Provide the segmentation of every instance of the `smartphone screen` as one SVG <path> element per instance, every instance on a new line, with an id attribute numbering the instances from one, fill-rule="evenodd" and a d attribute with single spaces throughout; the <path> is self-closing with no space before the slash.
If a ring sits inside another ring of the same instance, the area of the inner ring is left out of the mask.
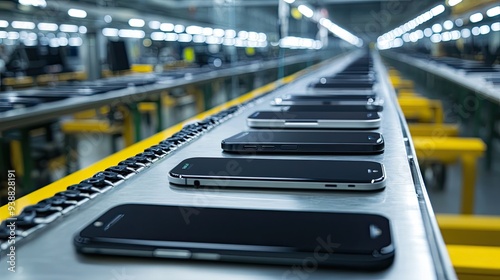
<path id="1" fill-rule="evenodd" d="M 378 112 L 382 111 L 383 107 L 381 106 L 367 103 L 365 104 L 331 104 L 319 105 L 313 104 L 315 105 L 295 105 L 295 104 L 288 106 L 281 106 L 280 109 L 287 112 L 302 112 L 306 111 L 321 112 L 354 112 L 352 111 L 359 112 Z"/>
<path id="2" fill-rule="evenodd" d="M 241 158 L 190 158 L 183 161 L 169 172 L 169 181 L 175 184 L 201 186 L 206 185 L 244 187 L 275 187 L 284 185 L 290 187 L 308 189 L 316 187 L 322 189 L 328 188 L 335 189 L 377 189 L 382 188 L 385 177 L 383 165 L 377 162 L 369 161 L 345 161 L 323 160 L 267 159 Z"/>
<path id="3" fill-rule="evenodd" d="M 220 260 L 231 260 L 231 256 L 261 256 L 262 262 L 281 263 L 285 262 L 293 263 L 293 259 L 304 253 L 315 253 L 332 254 L 330 261 L 339 264 L 343 255 L 348 255 L 347 261 L 354 265 L 359 261 L 358 267 L 364 260 L 392 262 L 393 250 L 389 222 L 386 218 L 378 215 L 363 214 L 240 209 L 208 208 L 136 204 L 126 204 L 112 208 L 81 231 L 75 238 L 75 244 L 81 252 L 94 253 L 98 252 L 106 253 L 106 249 L 123 249 L 126 254 L 134 255 L 134 250 L 152 252 L 151 256 L 186 258 L 196 259 L 199 254 L 210 252 Z M 322 264 L 327 264 L 329 258 L 325 257 Z"/>

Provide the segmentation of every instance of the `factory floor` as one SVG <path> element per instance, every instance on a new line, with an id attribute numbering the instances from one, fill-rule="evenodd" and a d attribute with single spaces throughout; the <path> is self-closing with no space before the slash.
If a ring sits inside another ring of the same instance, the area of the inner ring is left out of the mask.
<path id="1" fill-rule="evenodd" d="M 477 178 L 475 188 L 475 205 L 474 214 L 479 215 L 500 215 L 500 206 L 499 202 L 500 194 L 500 153 L 497 152 L 494 157 L 494 162 L 490 171 L 486 171 L 484 158 L 479 161 L 477 171 Z M 448 170 L 446 178 L 446 182 L 443 190 L 435 189 L 428 189 L 429 196 L 435 213 L 449 213 L 456 214 L 460 213 L 461 189 L 461 167 L 459 163 L 454 165 L 448 166 Z M 500 146 L 496 149 L 499 151 Z"/>
<path id="2" fill-rule="evenodd" d="M 475 192 L 475 204 L 474 214 L 479 215 L 500 215 L 500 206 L 499 202 L 500 194 L 500 141 L 493 141 L 494 146 L 493 151 L 493 162 L 491 166 L 491 170 L 487 170 L 485 157 L 480 158 L 477 164 Z M 462 172 L 460 163 L 447 166 L 447 172 L 444 188 L 427 188 L 428 193 L 435 213 L 459 214 L 462 188 Z M 415 91 L 426 97 L 434 99 L 438 99 L 442 101 L 445 119 L 445 123 L 458 123 L 460 128 L 460 135 L 464 137 L 474 137 L 471 133 L 473 129 L 472 115 L 469 119 L 461 120 L 456 113 L 457 110 L 452 101 L 452 93 L 443 94 L 430 89 L 423 85 L 415 82 Z M 408 80 L 412 77 L 405 76 Z"/>

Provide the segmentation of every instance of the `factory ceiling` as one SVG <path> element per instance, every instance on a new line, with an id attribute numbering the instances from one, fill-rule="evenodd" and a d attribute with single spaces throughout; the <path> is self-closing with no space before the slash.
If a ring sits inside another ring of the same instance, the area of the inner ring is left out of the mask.
<path id="1" fill-rule="evenodd" d="M 73 22 L 78 21 L 90 27 L 101 28 L 107 26 L 120 27 L 126 25 L 129 18 L 142 18 L 148 20 L 170 21 L 177 24 L 194 24 L 240 30 L 251 30 L 270 34 L 277 33 L 278 11 L 278 2 L 284 0 L 82 0 L 78 1 L 58 0 L 47 0 L 44 8 L 23 5 L 19 4 L 19 0 L 0 1 L 0 17 L 10 20 L 51 21 L 56 20 L 60 23 L 66 21 Z M 444 4 L 443 0 L 314 0 L 304 1 L 297 0 L 291 6 L 296 7 L 301 4 L 306 4 L 310 7 L 328 17 L 335 23 L 367 41 L 374 41 L 378 36 L 437 4 Z M 304 18 L 300 19 L 290 17 L 290 34 L 305 37 L 314 37 L 317 30 L 316 24 L 308 21 Z M 76 19 L 68 16 L 67 10 L 73 7 L 87 10 L 88 16 L 84 19 Z M 108 24 L 104 20 L 104 16 L 110 14 L 114 20 Z"/>

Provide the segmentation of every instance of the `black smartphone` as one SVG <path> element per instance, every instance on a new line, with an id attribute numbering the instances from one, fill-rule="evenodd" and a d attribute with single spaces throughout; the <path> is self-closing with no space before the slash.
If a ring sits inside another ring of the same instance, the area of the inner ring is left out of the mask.
<path id="1" fill-rule="evenodd" d="M 310 112 L 381 112 L 383 109 L 383 107 L 379 105 L 375 105 L 371 104 L 372 105 L 364 104 L 366 105 L 350 104 L 345 104 L 341 105 L 298 105 L 282 106 L 276 107 L 282 111 L 291 112 L 307 111 Z"/>
<path id="2" fill-rule="evenodd" d="M 366 81 L 356 80 L 351 80 L 331 78 L 326 78 L 322 77 L 324 78 L 320 78 L 318 82 L 314 83 L 311 84 L 312 87 L 317 88 L 324 88 L 333 89 L 342 88 L 365 89 L 370 89 L 373 87 L 374 83 L 373 81 L 365 80 Z"/>
<path id="3" fill-rule="evenodd" d="M 374 74 L 373 73 L 357 75 L 353 74 L 349 74 L 339 73 L 325 78 L 332 78 L 350 80 L 357 80 L 362 79 L 371 81 L 375 82 L 376 80 L 376 78 Z"/>
<path id="4" fill-rule="evenodd" d="M 395 249 L 392 240 L 389 220 L 383 216 L 370 214 L 261 210 L 193 207 L 137 204 L 125 204 L 114 207 L 93 221 L 74 236 L 74 244 L 78 252 L 82 253 L 164 258 L 182 260 L 199 260 L 290 265 L 301 265 L 306 259 L 320 266 L 331 266 L 369 270 L 380 270 L 388 267 L 393 263 Z"/>
<path id="5" fill-rule="evenodd" d="M 380 125 L 380 115 L 376 112 L 340 112 L 300 111 L 296 112 L 278 111 L 258 111 L 251 114 L 247 119 L 247 126 L 254 128 L 306 128 L 343 129 L 377 129 Z"/>
<path id="6" fill-rule="evenodd" d="M 382 135 L 377 132 L 372 132 L 332 131 L 286 131 L 258 130 L 256 131 L 244 131 L 226 139 L 222 140 L 221 145 L 222 149 L 227 152 L 248 153 L 324 153 L 347 154 L 370 154 L 383 152 L 384 148 L 384 141 Z"/>
<path id="7" fill-rule="evenodd" d="M 325 84 L 354 84 L 356 83 L 366 85 L 373 85 L 375 81 L 373 80 L 375 79 L 368 77 L 370 76 L 362 75 L 346 75 L 348 76 L 342 75 L 334 75 L 336 76 L 327 77 L 323 77 L 319 79 L 320 83 Z"/>
<path id="8" fill-rule="evenodd" d="M 357 105 L 376 104 L 381 104 L 382 100 L 378 100 L 375 93 L 371 93 L 366 95 L 351 95 L 347 94 L 341 95 L 311 94 L 289 94 L 278 97 L 271 101 L 271 105 L 278 106 L 303 105 L 349 105 L 353 104 Z"/>
<path id="9" fill-rule="evenodd" d="M 311 190 L 341 190 L 362 191 L 383 189 L 385 185 L 385 174 L 384 167 L 381 163 L 370 161 L 318 160 L 286 159 L 274 159 L 270 158 L 262 159 L 236 157 L 238 158 L 207 158 L 198 157 L 185 159 L 169 172 L 168 179 L 172 184 L 197 187 L 204 186 L 254 188 L 268 189 L 273 188 Z M 289 148 L 292 152 L 296 147 L 291 145 L 282 149 Z"/>
<path id="10" fill-rule="evenodd" d="M 301 96 L 290 96 L 286 96 L 275 98 L 271 103 L 271 105 L 280 107 L 287 106 L 292 106 L 285 109 L 291 111 L 326 111 L 349 112 L 379 112 L 383 110 L 383 102 L 380 100 L 375 100 L 371 98 L 361 99 L 357 100 L 353 99 L 344 99 L 332 98 L 328 96 L 305 95 Z"/>

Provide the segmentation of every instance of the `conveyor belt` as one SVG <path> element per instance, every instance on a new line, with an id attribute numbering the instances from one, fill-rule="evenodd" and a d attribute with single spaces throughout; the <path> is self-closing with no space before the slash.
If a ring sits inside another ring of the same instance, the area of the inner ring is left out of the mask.
<path id="1" fill-rule="evenodd" d="M 413 57 L 408 55 L 391 52 L 384 52 L 383 55 L 409 65 L 450 81 L 454 83 L 470 90 L 478 94 L 482 97 L 497 103 L 500 104 L 500 88 L 499 84 L 494 82 L 498 79 L 500 71 L 498 68 L 490 67 L 480 67 L 467 71 L 467 69 L 455 67 L 440 61 L 433 61 L 426 59 Z"/>
<path id="2" fill-rule="evenodd" d="M 249 65 L 238 65 L 234 67 L 221 69 L 216 71 L 203 71 L 189 72 L 182 76 L 173 78 L 161 76 L 157 77 L 151 74 L 130 76 L 114 79 L 117 84 L 132 82 L 139 85 L 99 94 L 95 92 L 91 95 L 79 95 L 67 92 L 62 94 L 64 98 L 59 97 L 58 101 L 38 105 L 34 108 L 21 108 L 4 112 L 0 109 L 0 132 L 4 130 L 16 128 L 28 125 L 34 125 L 64 115 L 111 104 L 127 103 L 136 102 L 149 99 L 153 99 L 165 94 L 165 90 L 190 84 L 207 82 L 213 80 L 235 76 L 243 75 L 289 65 L 321 59 L 325 58 L 325 53 L 315 55 L 312 59 L 310 55 L 305 55 L 291 57 L 287 57 L 284 62 L 277 59 Z M 27 96 L 36 96 L 36 90 L 31 89 L 12 93 L 11 96 Z M 58 99 L 58 94 L 54 93 L 42 92 L 42 94 L 51 100 Z M 150 83 L 139 83 L 148 80 L 155 80 Z M 3 93 L 4 96 L 9 96 L 9 93 Z M 65 98 L 68 96 L 72 96 L 72 98 Z"/>
<path id="3" fill-rule="evenodd" d="M 375 58 L 375 65 L 381 85 L 379 94 L 385 101 L 381 128 L 377 130 L 384 135 L 386 146 L 384 154 L 364 156 L 348 156 L 318 155 L 300 156 L 305 159 L 367 159 L 384 163 L 387 175 L 386 190 L 374 192 L 309 192 L 305 191 L 224 189 L 212 190 L 184 189 L 170 185 L 165 174 L 183 159 L 195 156 L 234 157 L 238 156 L 221 153 L 220 141 L 246 128 L 246 117 L 254 111 L 271 109 L 270 100 L 279 95 L 304 92 L 307 85 L 319 77 L 335 73 L 362 54 L 358 52 L 341 58 L 318 70 L 313 72 L 294 82 L 278 89 L 255 102 L 248 104 L 235 115 L 198 138 L 183 146 L 108 192 L 85 204 L 68 216 L 59 219 L 31 237 L 18 247 L 16 252 L 19 267 L 17 273 L 6 273 L 9 263 L 1 261 L 2 279 L 153 279 L 159 278 L 178 279 L 351 279 L 455 279 L 424 188 L 420 183 L 419 169 L 409 163 L 414 152 L 406 135 L 407 129 L 388 83 L 385 71 L 377 54 Z M 266 266 L 239 264 L 194 262 L 133 258 L 79 256 L 72 247 L 73 234 L 97 216 L 114 205 L 131 202 L 204 207 L 209 206 L 242 208 L 355 212 L 364 212 L 384 215 L 391 221 L 396 253 L 395 261 L 389 269 L 379 272 L 344 271 L 325 269 L 303 270 L 291 274 L 286 272 L 295 270 L 290 266 Z M 268 156 L 262 155 L 257 158 L 289 158 L 294 156 Z"/>

